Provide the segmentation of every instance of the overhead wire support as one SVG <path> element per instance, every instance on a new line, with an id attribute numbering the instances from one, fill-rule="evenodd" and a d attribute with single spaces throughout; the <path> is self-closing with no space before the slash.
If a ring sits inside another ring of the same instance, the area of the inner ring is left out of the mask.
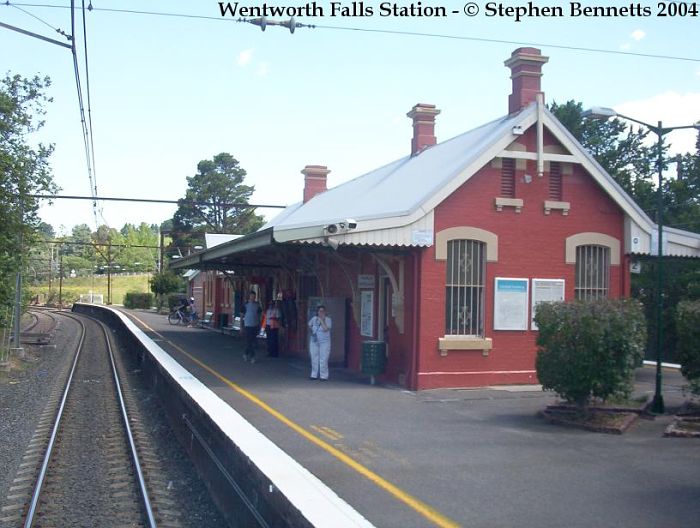
<path id="1" fill-rule="evenodd" d="M 259 26 L 263 32 L 266 30 L 267 26 L 279 26 L 288 28 L 291 34 L 293 34 L 297 28 L 315 28 L 316 26 L 297 22 L 293 16 L 287 21 L 279 21 L 265 17 L 261 17 L 259 18 L 254 18 L 250 19 L 244 18 L 240 18 L 236 19 L 236 22 L 241 22 Z"/>

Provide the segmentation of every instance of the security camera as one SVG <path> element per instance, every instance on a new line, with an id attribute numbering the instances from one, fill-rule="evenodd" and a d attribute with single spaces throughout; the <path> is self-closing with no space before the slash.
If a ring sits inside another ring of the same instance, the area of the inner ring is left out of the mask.
<path id="1" fill-rule="evenodd" d="M 338 232 L 339 228 L 340 227 L 336 224 L 329 224 L 331 225 L 327 225 L 324 229 L 325 232 L 329 234 L 334 234 Z"/>
<path id="2" fill-rule="evenodd" d="M 346 225 L 348 230 L 356 229 L 357 227 L 357 221 L 353 219 L 349 218 L 345 220 Z"/>

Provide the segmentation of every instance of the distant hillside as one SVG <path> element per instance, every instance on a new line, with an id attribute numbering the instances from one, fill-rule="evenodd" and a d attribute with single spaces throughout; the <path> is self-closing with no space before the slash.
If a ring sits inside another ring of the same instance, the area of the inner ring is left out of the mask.
<path id="1" fill-rule="evenodd" d="M 80 294 L 87 294 L 91 292 L 95 294 L 102 294 L 106 304 L 107 300 L 107 275 L 96 275 L 92 277 L 63 278 L 62 295 L 64 303 L 71 302 L 79 299 Z M 136 275 L 112 275 L 112 304 L 123 304 L 123 298 L 127 292 L 150 292 L 148 281 L 151 275 L 145 273 Z M 38 286 L 30 286 L 28 290 L 32 296 L 41 295 L 40 301 L 44 302 L 49 296 L 49 285 L 46 283 Z M 58 302 L 59 281 L 54 279 L 51 286 L 52 296 Z"/>

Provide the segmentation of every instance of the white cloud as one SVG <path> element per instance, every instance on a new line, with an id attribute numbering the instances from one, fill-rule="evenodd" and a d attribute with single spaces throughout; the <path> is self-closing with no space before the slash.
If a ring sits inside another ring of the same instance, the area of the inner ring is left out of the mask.
<path id="1" fill-rule="evenodd" d="M 646 35 L 646 34 L 643 30 L 639 29 L 637 29 L 630 34 L 630 37 L 636 41 L 639 41 L 643 39 Z"/>
<path id="2" fill-rule="evenodd" d="M 683 94 L 669 91 L 645 99 L 625 102 L 615 106 L 615 111 L 656 126 L 660 119 L 664 127 L 692 125 L 700 119 L 700 92 L 690 92 Z M 666 136 L 670 146 L 670 151 L 674 154 L 679 153 L 694 152 L 694 147 L 697 136 L 697 131 L 690 129 L 673 132 Z M 654 135 L 652 141 L 657 141 Z"/>
<path id="3" fill-rule="evenodd" d="M 256 71 L 256 75 L 263 77 L 267 76 L 269 72 L 269 67 L 267 63 L 263 62 L 258 65 L 258 67 Z"/>
<path id="4" fill-rule="evenodd" d="M 620 45 L 620 47 L 621 49 L 626 51 L 631 49 L 631 44 L 629 43 L 624 43 Z"/>
<path id="5" fill-rule="evenodd" d="M 247 49 L 240 52 L 237 58 L 237 64 L 242 67 L 247 66 L 251 62 L 253 55 L 253 49 Z"/>

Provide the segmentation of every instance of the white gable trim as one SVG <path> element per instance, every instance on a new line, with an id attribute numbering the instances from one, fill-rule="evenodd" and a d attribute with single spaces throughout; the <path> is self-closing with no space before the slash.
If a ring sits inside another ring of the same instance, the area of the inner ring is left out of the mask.
<path id="1" fill-rule="evenodd" d="M 498 128 L 491 136 L 483 141 L 485 147 L 474 160 L 454 177 L 451 181 L 432 196 L 427 199 L 421 206 L 424 211 L 433 210 L 443 201 L 447 198 L 484 166 L 495 158 L 522 134 L 513 134 L 513 128 L 519 127 L 523 130 L 527 130 L 536 123 L 537 117 L 535 105 L 531 105 L 522 111 L 520 115 L 508 120 L 509 128 Z"/>
<path id="2" fill-rule="evenodd" d="M 577 141 L 570 132 L 547 110 L 544 114 L 544 124 L 554 136 L 570 152 L 575 156 L 583 167 L 629 217 L 649 235 L 652 231 L 654 224 L 648 216 L 620 186 Z"/>

